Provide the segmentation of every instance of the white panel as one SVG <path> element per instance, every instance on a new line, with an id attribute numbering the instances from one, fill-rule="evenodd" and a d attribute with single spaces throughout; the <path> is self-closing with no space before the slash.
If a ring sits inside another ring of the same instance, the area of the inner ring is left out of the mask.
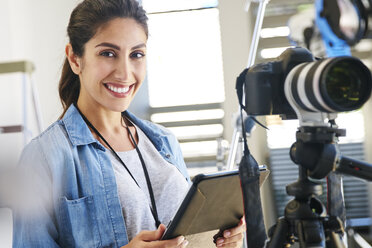
<path id="1" fill-rule="evenodd" d="M 12 222 L 12 214 L 10 209 L 4 208 L 0 208 L 0 248 L 11 248 L 12 246 L 12 227 L 13 229 Z"/>

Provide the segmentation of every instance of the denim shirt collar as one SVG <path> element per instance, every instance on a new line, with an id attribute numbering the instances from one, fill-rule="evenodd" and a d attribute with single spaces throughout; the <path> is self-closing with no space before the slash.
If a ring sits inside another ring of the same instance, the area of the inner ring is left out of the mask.
<path id="1" fill-rule="evenodd" d="M 90 130 L 80 114 L 76 107 L 72 104 L 68 109 L 62 119 L 62 123 L 63 123 L 66 129 L 66 131 L 71 142 L 73 146 L 85 145 L 93 143 L 97 143 L 101 149 L 105 149 L 93 136 Z"/>

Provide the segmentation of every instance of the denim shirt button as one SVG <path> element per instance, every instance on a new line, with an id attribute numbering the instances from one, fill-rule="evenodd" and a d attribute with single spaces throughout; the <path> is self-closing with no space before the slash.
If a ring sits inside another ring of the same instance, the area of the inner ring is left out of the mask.
<path id="1" fill-rule="evenodd" d="M 169 154 L 164 155 L 167 157 L 165 158 L 169 158 L 168 159 L 172 156 Z"/>

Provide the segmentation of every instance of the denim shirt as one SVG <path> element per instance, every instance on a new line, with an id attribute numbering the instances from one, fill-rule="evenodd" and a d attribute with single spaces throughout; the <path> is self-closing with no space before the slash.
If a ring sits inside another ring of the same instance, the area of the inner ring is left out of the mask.
<path id="1" fill-rule="evenodd" d="M 121 247 L 128 243 L 126 228 L 119 199 L 114 172 L 106 148 L 96 140 L 75 107 L 71 105 L 61 120 L 57 121 L 41 134 L 30 142 L 23 150 L 19 165 L 23 171 L 28 171 L 33 174 L 33 182 L 36 186 L 39 201 L 47 204 L 39 204 L 36 216 L 24 218 L 15 211 L 14 216 L 13 247 L 49 247 Z M 190 181 L 180 148 L 175 136 L 164 128 L 153 123 L 139 119 L 127 111 L 125 113 L 148 137 L 165 160 L 177 167 L 189 183 Z"/>

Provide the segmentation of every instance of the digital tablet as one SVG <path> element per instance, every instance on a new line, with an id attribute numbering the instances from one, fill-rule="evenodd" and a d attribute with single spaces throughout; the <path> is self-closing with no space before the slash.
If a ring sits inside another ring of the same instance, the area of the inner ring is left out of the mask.
<path id="1" fill-rule="evenodd" d="M 162 238 L 164 240 L 171 239 L 180 235 L 184 236 L 218 229 L 222 230 L 236 226 L 244 214 L 244 210 L 242 194 L 240 183 L 239 172 L 237 169 L 232 171 L 227 171 L 210 174 L 199 174 L 193 178 L 193 182 L 189 190 L 174 217 L 168 225 L 166 230 Z M 266 167 L 260 167 L 260 186 L 268 174 Z"/>

